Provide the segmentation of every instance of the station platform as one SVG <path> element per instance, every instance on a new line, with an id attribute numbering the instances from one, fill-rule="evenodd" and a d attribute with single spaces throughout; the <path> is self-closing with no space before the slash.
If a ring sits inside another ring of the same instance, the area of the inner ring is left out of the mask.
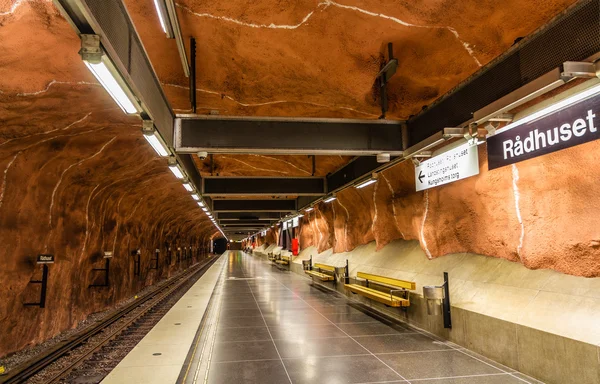
<path id="1" fill-rule="evenodd" d="M 388 383 L 425 383 L 480 384 L 541 383 L 516 371 L 487 359 L 457 345 L 437 339 L 421 330 L 382 318 L 339 294 L 315 284 L 303 276 L 276 268 L 265 260 L 239 251 L 228 251 L 222 256 L 102 383 L 108 384 L 119 383 Z"/>

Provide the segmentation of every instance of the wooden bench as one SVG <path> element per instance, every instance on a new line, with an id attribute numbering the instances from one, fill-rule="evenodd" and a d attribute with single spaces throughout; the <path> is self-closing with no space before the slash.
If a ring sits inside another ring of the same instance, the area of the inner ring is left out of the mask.
<path id="1" fill-rule="evenodd" d="M 281 258 L 274 261 L 278 264 L 285 265 L 289 265 L 291 258 L 292 257 L 287 255 L 283 255 L 279 257 Z"/>
<path id="2" fill-rule="evenodd" d="M 345 287 L 350 290 L 353 294 L 358 294 L 379 302 L 391 307 L 408 307 L 410 303 L 408 294 L 408 290 L 416 290 L 416 283 L 367 273 L 363 272 L 358 272 L 355 280 L 360 279 L 365 280 L 365 285 L 357 284 L 345 284 Z M 379 290 L 369 287 L 370 282 L 379 287 Z M 401 293 L 401 295 L 396 295 L 396 293 Z"/>
<path id="3" fill-rule="evenodd" d="M 335 278 L 335 273 L 336 267 L 330 265 L 315 263 L 311 270 L 306 270 L 305 273 L 310 276 L 316 278 L 320 279 L 322 281 L 333 281 Z M 321 272 L 325 270 L 325 273 Z"/>

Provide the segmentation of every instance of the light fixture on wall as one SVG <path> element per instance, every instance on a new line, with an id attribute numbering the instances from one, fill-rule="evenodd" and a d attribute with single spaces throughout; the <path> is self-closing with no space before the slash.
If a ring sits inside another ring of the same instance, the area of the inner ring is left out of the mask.
<path id="1" fill-rule="evenodd" d="M 87 67 L 115 101 L 124 112 L 128 114 L 136 114 L 140 112 L 141 108 L 138 102 L 111 60 L 106 54 L 100 44 L 100 36 L 92 34 L 81 34 L 81 48 L 79 53 Z"/>
<path id="2" fill-rule="evenodd" d="M 168 149 L 162 138 L 156 129 L 154 125 L 152 120 L 143 120 L 142 132 L 144 137 L 160 157 L 166 157 L 170 154 Z"/>
<path id="3" fill-rule="evenodd" d="M 376 183 L 378 179 L 378 175 L 377 173 L 373 173 L 371 177 L 368 179 L 364 180 L 360 182 L 355 185 L 355 188 L 360 189 L 361 189 L 372 184 Z"/>
<path id="4" fill-rule="evenodd" d="M 194 189 L 192 185 L 187 178 L 183 180 L 183 184 L 182 184 L 187 191 L 189 192 L 193 192 Z"/>
<path id="5" fill-rule="evenodd" d="M 324 203 L 329 203 L 336 200 L 337 199 L 335 195 L 332 195 L 330 196 L 326 198 L 325 197 Z"/>
<path id="6" fill-rule="evenodd" d="M 184 179 L 184 175 L 180 167 L 177 162 L 176 158 L 174 156 L 170 156 L 168 162 L 168 164 L 169 168 L 174 175 L 179 179 Z"/>
<path id="7" fill-rule="evenodd" d="M 556 103 L 542 109 L 514 122 L 509 124 L 504 127 L 497 130 L 496 133 L 507 131 L 513 128 L 533 121 L 574 104 L 593 96 L 600 94 L 600 84 L 597 84 L 581 92 L 566 98 Z"/>
<path id="8" fill-rule="evenodd" d="M 173 28 L 172 27 L 169 16 L 166 4 L 164 0 L 154 0 L 154 4 L 157 11 L 160 23 L 163 30 L 168 38 L 174 38 Z"/>

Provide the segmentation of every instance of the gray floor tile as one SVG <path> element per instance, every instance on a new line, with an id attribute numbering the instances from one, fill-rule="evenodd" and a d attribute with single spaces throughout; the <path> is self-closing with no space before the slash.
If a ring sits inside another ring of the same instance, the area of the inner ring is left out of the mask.
<path id="1" fill-rule="evenodd" d="M 264 384 L 268 383 L 279 384 L 289 383 L 288 377 L 281 361 L 277 360 L 273 361 L 240 362 L 230 363 L 213 363 L 210 368 L 208 382 L 211 384 L 231 384 L 235 383 L 254 384 Z"/>
<path id="2" fill-rule="evenodd" d="M 319 356 L 338 356 L 347 355 L 370 354 L 365 349 L 349 337 L 336 338 L 297 340 L 276 340 L 275 342 L 282 358 L 297 358 Z"/>
<path id="3" fill-rule="evenodd" d="M 268 340 L 272 340 L 268 330 L 266 326 L 256 327 L 232 328 L 218 328 L 216 335 L 216 342 L 241 341 L 249 341 Z"/>
<path id="4" fill-rule="evenodd" d="M 216 362 L 242 361 L 247 360 L 259 360 L 280 359 L 273 343 L 270 339 L 265 341 L 251 341 L 241 342 L 237 341 L 231 342 L 218 342 L 214 345 L 212 361 Z"/>
<path id="5" fill-rule="evenodd" d="M 297 340 L 313 339 L 337 337 L 346 337 L 345 333 L 335 326 L 330 324 L 319 324 L 315 325 L 311 325 L 287 327 L 283 326 L 271 326 L 269 328 L 274 339 Z"/>
<path id="6" fill-rule="evenodd" d="M 356 336 L 355 340 L 365 347 L 374 354 L 383 353 L 418 351 L 424 351 L 450 349 L 450 347 L 423 335 L 419 334 L 398 334 L 396 335 L 368 336 Z"/>
<path id="7" fill-rule="evenodd" d="M 218 326 L 223 328 L 228 327 L 246 327 L 265 326 L 264 320 L 263 320 L 262 316 L 242 317 L 225 317 L 221 316 L 219 319 L 219 324 Z"/>
<path id="8" fill-rule="evenodd" d="M 220 317 L 252 317 L 261 316 L 261 311 L 257 308 L 244 308 L 240 309 L 222 308 L 220 312 Z"/>
<path id="9" fill-rule="evenodd" d="M 375 322 L 379 323 L 378 320 L 366 314 L 358 312 L 360 313 L 334 313 L 325 315 L 331 322 L 336 323 L 348 323 L 369 322 Z"/>
<path id="10" fill-rule="evenodd" d="M 353 323 L 337 324 L 342 330 L 352 336 L 384 335 L 387 334 L 397 334 L 410 332 L 412 333 L 413 331 L 399 327 L 395 327 L 393 328 L 385 324 L 378 322 L 374 322 L 370 323 Z"/>
<path id="11" fill-rule="evenodd" d="M 301 384 L 305 383 L 310 384 L 318 383 L 337 384 L 359 383 L 385 381 L 392 381 L 400 379 L 399 376 L 373 356 L 353 356 L 351 357 L 328 357 L 297 359 L 284 359 L 284 363 L 294 384 Z"/>
<path id="12" fill-rule="evenodd" d="M 462 377 L 441 379 L 425 380 L 414 381 L 415 384 L 527 384 L 522 381 L 514 377 L 507 374 L 501 374 L 497 375 L 486 375 L 480 376 Z"/>
<path id="13" fill-rule="evenodd" d="M 486 364 L 478 361 L 458 351 L 449 350 L 441 352 L 421 352 L 409 353 L 387 354 L 378 355 L 379 358 L 407 379 L 418 379 L 448 377 L 493 374 L 503 372 Z"/>

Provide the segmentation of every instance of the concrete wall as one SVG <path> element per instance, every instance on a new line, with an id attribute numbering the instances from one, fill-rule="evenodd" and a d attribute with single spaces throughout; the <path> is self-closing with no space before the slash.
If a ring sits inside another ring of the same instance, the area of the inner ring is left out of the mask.
<path id="1" fill-rule="evenodd" d="M 356 295 L 348 294 L 351 299 L 357 300 L 443 338 L 465 347 L 510 367 L 549 383 L 600 383 L 600 278 L 574 277 L 550 270 L 529 270 L 520 263 L 468 253 L 452 254 L 442 258 L 428 260 L 417 241 L 393 241 L 377 252 L 375 241 L 348 252 L 334 254 L 330 249 L 319 254 L 314 246 L 303 250 L 293 263 L 292 270 L 302 274 L 302 261 L 313 256 L 313 261 L 342 267 L 349 260 L 350 276 L 355 276 L 358 270 L 417 282 L 417 288 L 411 295 L 411 305 L 406 312 L 375 303 Z M 422 294 L 422 285 L 442 285 L 444 271 L 449 272 L 453 329 L 444 329 L 441 317 L 428 316 Z M 337 284 L 337 290 L 344 292 L 343 284 Z M 333 284 L 325 284 L 333 288 Z"/>

